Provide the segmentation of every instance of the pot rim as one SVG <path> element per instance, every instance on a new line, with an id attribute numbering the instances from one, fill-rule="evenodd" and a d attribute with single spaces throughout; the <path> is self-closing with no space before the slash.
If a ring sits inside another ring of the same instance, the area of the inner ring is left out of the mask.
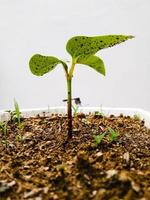
<path id="1" fill-rule="evenodd" d="M 90 113 L 94 113 L 96 111 L 101 112 L 105 115 L 107 116 L 112 114 L 117 116 L 121 114 L 126 115 L 132 116 L 137 115 L 143 120 L 145 121 L 145 125 L 149 128 L 150 128 L 150 112 L 147 111 L 143 109 L 137 108 L 116 107 L 84 107 L 80 106 L 78 110 L 78 112 L 82 112 L 86 114 Z M 21 116 L 26 117 L 33 117 L 37 115 L 37 114 L 41 115 L 45 115 L 47 116 L 53 113 L 56 114 L 65 114 L 67 111 L 67 107 L 63 106 L 57 106 L 59 107 L 54 107 L 34 108 L 24 109 L 20 109 L 21 115 Z M 0 111 L 0 121 L 5 121 L 9 120 L 10 116 L 10 115 L 7 111 L 1 110 Z"/>

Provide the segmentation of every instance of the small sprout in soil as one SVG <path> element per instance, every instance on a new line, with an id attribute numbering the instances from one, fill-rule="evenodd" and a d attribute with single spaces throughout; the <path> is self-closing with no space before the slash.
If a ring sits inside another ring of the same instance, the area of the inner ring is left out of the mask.
<path id="1" fill-rule="evenodd" d="M 19 105 L 15 99 L 14 100 L 14 106 L 15 110 L 12 111 L 10 110 L 5 111 L 8 112 L 10 115 L 10 121 L 13 122 L 17 122 L 17 126 L 19 130 L 19 134 L 16 136 L 16 140 L 19 141 L 23 140 L 22 139 L 21 131 L 24 129 L 24 124 L 21 120 L 21 114 L 20 110 Z"/>
<path id="2" fill-rule="evenodd" d="M 14 103 L 15 113 L 14 111 L 15 115 L 14 117 L 16 118 L 18 125 L 19 128 L 21 125 L 21 114 L 19 106 L 16 100 L 14 98 Z"/>
<path id="3" fill-rule="evenodd" d="M 14 106 L 15 110 L 12 111 L 10 110 L 5 111 L 8 112 L 10 115 L 10 121 L 13 122 L 17 122 L 19 128 L 23 127 L 22 126 L 21 121 L 21 114 L 19 106 L 16 100 L 14 98 Z"/>
<path id="4" fill-rule="evenodd" d="M 94 141 L 95 141 L 95 145 L 98 146 L 102 141 L 106 134 L 104 131 L 103 133 L 101 133 L 98 135 L 93 135 Z"/>
<path id="5" fill-rule="evenodd" d="M 23 140 L 23 138 L 20 132 L 15 138 L 15 140 L 19 142 Z"/>
<path id="6" fill-rule="evenodd" d="M 47 73 L 52 71 L 59 64 L 61 64 L 64 70 L 66 78 L 67 86 L 67 103 L 68 125 L 68 140 L 72 138 L 72 129 L 73 131 L 72 124 L 72 80 L 76 64 L 80 64 L 88 66 L 95 70 L 99 73 L 105 76 L 105 66 L 103 61 L 100 57 L 96 56 L 97 52 L 103 49 L 108 48 L 126 41 L 126 40 L 134 38 L 133 36 L 129 35 L 130 36 L 124 35 L 106 35 L 102 36 L 96 36 L 92 37 L 84 36 L 77 36 L 73 37 L 67 42 L 66 47 L 67 52 L 71 55 L 72 59 L 71 65 L 68 69 L 68 64 L 61 60 L 53 56 L 45 56 L 38 54 L 33 55 L 30 60 L 29 62 L 29 66 L 32 73 L 37 76 L 42 76 Z"/>
<path id="7" fill-rule="evenodd" d="M 2 130 L 4 136 L 4 140 L 2 140 L 2 143 L 7 144 L 7 131 L 8 133 L 7 128 L 7 122 L 0 122 L 0 130 Z"/>
<path id="8" fill-rule="evenodd" d="M 72 105 L 73 112 L 73 116 L 76 117 L 78 113 L 79 107 L 78 105 Z"/>
<path id="9" fill-rule="evenodd" d="M 108 138 L 110 142 L 115 141 L 119 135 L 119 133 L 110 127 L 108 127 L 108 129 L 109 133 L 110 133 Z"/>
<path id="10" fill-rule="evenodd" d="M 15 99 L 14 98 L 14 103 L 15 111 L 13 111 L 14 113 L 14 118 L 16 122 L 17 120 L 18 127 L 20 131 L 22 131 L 24 127 L 24 123 L 22 122 L 21 121 L 21 114 L 20 110 L 19 105 Z"/>
<path id="11" fill-rule="evenodd" d="M 75 105 L 72 104 L 73 116 L 76 117 L 79 109 L 79 106 L 81 106 L 81 101 L 79 97 L 75 98 L 72 98 L 73 101 L 74 99 L 74 103 Z M 68 99 L 64 99 L 63 102 L 66 102 L 67 100 Z"/>
<path id="12" fill-rule="evenodd" d="M 104 117 L 104 113 L 99 111 L 95 111 L 95 116 Z"/>
<path id="13" fill-rule="evenodd" d="M 142 120 L 141 119 L 140 115 L 138 114 L 134 114 L 133 118 L 138 121 Z"/>
<path id="14" fill-rule="evenodd" d="M 81 106 L 81 101 L 79 97 L 77 98 L 72 99 L 74 100 L 75 105 L 72 105 L 73 113 L 74 117 L 76 117 L 79 109 L 79 106 Z"/>

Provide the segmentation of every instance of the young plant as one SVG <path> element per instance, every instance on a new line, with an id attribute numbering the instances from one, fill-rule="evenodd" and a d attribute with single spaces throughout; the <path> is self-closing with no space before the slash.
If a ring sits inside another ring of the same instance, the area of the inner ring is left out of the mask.
<path id="1" fill-rule="evenodd" d="M 66 48 L 67 52 L 71 55 L 72 59 L 70 68 L 68 68 L 68 64 L 63 61 L 53 56 L 45 56 L 38 54 L 33 55 L 31 58 L 29 62 L 30 69 L 33 74 L 37 76 L 42 76 L 47 73 L 53 70 L 58 64 L 62 64 L 65 73 L 67 85 L 67 102 L 68 124 L 68 140 L 72 138 L 72 79 L 74 71 L 76 64 L 81 64 L 86 65 L 92 68 L 102 75 L 105 75 L 105 68 L 103 60 L 97 56 L 95 54 L 99 51 L 106 48 L 111 47 L 117 44 L 119 44 L 129 39 L 133 38 L 133 36 L 119 35 L 106 35 L 102 36 L 96 36 L 92 37 L 82 36 L 76 36 L 70 39 L 67 43 Z"/>
<path id="2" fill-rule="evenodd" d="M 119 133 L 110 127 L 108 127 L 108 129 L 109 133 L 110 133 L 108 138 L 111 143 L 113 141 L 116 140 L 119 135 Z"/>
<path id="3" fill-rule="evenodd" d="M 95 111 L 95 115 L 100 117 L 104 117 L 104 113 L 99 111 Z"/>
<path id="4" fill-rule="evenodd" d="M 6 110 L 6 113 L 7 111 L 10 115 L 10 121 L 12 122 L 16 122 L 17 121 L 19 127 L 21 124 L 21 114 L 19 106 L 16 100 L 14 98 L 14 106 L 15 110 L 11 111 L 13 110 Z"/>
<path id="5" fill-rule="evenodd" d="M 93 135 L 94 140 L 97 147 L 101 142 L 104 137 L 105 137 L 106 133 L 104 132 L 102 133 L 101 133 L 98 135 Z"/>
<path id="6" fill-rule="evenodd" d="M 10 121 L 13 122 L 17 122 L 17 126 L 19 130 L 19 134 L 15 137 L 18 138 L 15 140 L 21 141 L 22 140 L 22 136 L 21 131 L 22 131 L 24 127 L 24 123 L 22 122 L 21 121 L 21 114 L 20 110 L 19 105 L 15 99 L 14 100 L 14 106 L 15 110 L 11 111 L 12 110 L 5 111 L 8 112 L 10 115 Z"/>
<path id="7" fill-rule="evenodd" d="M 73 113 L 74 116 L 76 117 L 79 110 L 79 106 L 81 106 L 81 101 L 79 97 L 77 98 L 72 99 L 74 100 L 75 105 L 72 105 Z"/>
<path id="8" fill-rule="evenodd" d="M 77 105 L 72 105 L 73 112 L 73 116 L 76 117 L 79 109 L 79 106 Z"/>
<path id="9" fill-rule="evenodd" d="M 133 118 L 138 121 L 142 120 L 141 119 L 140 115 L 138 114 L 134 114 Z"/>
<path id="10" fill-rule="evenodd" d="M 75 98 L 72 98 L 73 101 L 74 99 L 74 106 L 72 103 L 73 116 L 76 117 L 79 109 L 79 106 L 81 106 L 81 101 L 79 97 Z M 67 100 L 68 99 L 64 99 L 63 102 L 66 102 Z"/>
<path id="11" fill-rule="evenodd" d="M 19 106 L 16 100 L 14 98 L 14 105 L 15 109 L 14 113 L 15 113 L 14 117 L 16 118 L 18 125 L 18 127 L 21 127 L 21 114 Z"/>

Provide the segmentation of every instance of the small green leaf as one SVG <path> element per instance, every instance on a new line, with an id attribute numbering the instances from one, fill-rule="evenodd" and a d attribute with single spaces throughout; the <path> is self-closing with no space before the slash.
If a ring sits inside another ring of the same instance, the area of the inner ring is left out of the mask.
<path id="1" fill-rule="evenodd" d="M 98 135 L 93 135 L 93 137 L 95 141 L 96 145 L 99 145 L 104 137 L 105 137 L 106 133 L 104 133 L 106 132 L 102 133 Z"/>
<path id="2" fill-rule="evenodd" d="M 129 39 L 133 38 L 133 36 L 119 35 L 107 35 L 103 36 L 97 36 L 93 37 L 81 36 L 76 36 L 70 39 L 67 43 L 66 48 L 67 52 L 71 55 L 74 60 L 76 60 L 76 62 L 81 59 L 86 58 L 89 56 L 96 54 L 99 50 L 106 48 L 111 47 L 115 45 L 123 42 Z"/>
<path id="3" fill-rule="evenodd" d="M 18 125 L 20 126 L 21 115 L 19 114 L 21 114 L 19 106 L 16 100 L 14 98 L 14 103 L 16 118 L 17 116 Z"/>
<path id="4" fill-rule="evenodd" d="M 47 73 L 51 71 L 55 68 L 57 64 L 62 63 L 63 65 L 63 62 L 55 57 L 51 56 L 43 56 L 39 54 L 35 54 L 37 55 L 32 56 L 29 62 L 30 69 L 33 74 L 37 76 L 42 76 Z"/>
<path id="5" fill-rule="evenodd" d="M 79 62 L 78 63 L 87 65 L 94 69 L 98 72 L 104 75 L 105 75 L 105 68 L 104 63 L 99 57 L 95 56 L 91 56 L 86 59 L 79 60 Z"/>
<path id="6" fill-rule="evenodd" d="M 111 142 L 115 140 L 116 140 L 119 135 L 119 133 L 110 127 L 108 127 L 108 131 L 110 132 L 109 139 Z"/>

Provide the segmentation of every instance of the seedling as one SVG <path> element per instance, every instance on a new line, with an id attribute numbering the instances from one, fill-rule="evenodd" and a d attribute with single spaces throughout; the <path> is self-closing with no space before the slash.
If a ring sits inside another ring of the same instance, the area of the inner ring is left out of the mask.
<path id="1" fill-rule="evenodd" d="M 18 127 L 21 127 L 21 114 L 19 106 L 16 100 L 14 99 L 15 115 L 16 119 L 17 119 Z"/>
<path id="2" fill-rule="evenodd" d="M 96 146 L 98 146 L 101 142 L 105 136 L 107 134 L 104 132 L 102 133 L 101 133 L 98 135 L 93 135 L 93 136 Z"/>
<path id="3" fill-rule="evenodd" d="M 139 114 L 135 114 L 133 117 L 135 120 L 140 121 L 141 119 L 140 115 Z"/>
<path id="4" fill-rule="evenodd" d="M 119 133 L 110 127 L 108 127 L 108 129 L 109 133 L 110 133 L 108 138 L 111 143 L 113 141 L 116 140 L 119 135 Z"/>
<path id="5" fill-rule="evenodd" d="M 104 117 L 104 113 L 99 111 L 95 111 L 95 115 L 97 116 Z"/>
<path id="6" fill-rule="evenodd" d="M 42 76 L 47 73 L 53 70 L 58 64 L 62 64 L 65 73 L 67 85 L 67 102 L 68 124 L 68 140 L 72 138 L 72 79 L 76 63 L 77 64 L 81 64 L 86 65 L 92 68 L 102 75 L 105 75 L 105 68 L 104 63 L 102 59 L 95 55 L 98 51 L 115 45 L 123 42 L 129 39 L 133 38 L 133 36 L 119 35 L 106 35 L 102 36 L 89 37 L 85 36 L 76 36 L 70 39 L 67 43 L 66 48 L 67 52 L 71 55 L 72 59 L 70 68 L 68 68 L 68 64 L 63 61 L 55 57 L 51 56 L 45 56 L 38 54 L 33 55 L 30 60 L 29 63 L 30 69 L 33 74 L 37 76 Z"/>
<path id="7" fill-rule="evenodd" d="M 79 109 L 79 106 L 77 105 L 72 105 L 73 112 L 73 116 L 76 117 Z"/>
<path id="8" fill-rule="evenodd" d="M 5 111 L 8 112 L 10 115 L 10 121 L 13 122 L 17 122 L 17 126 L 19 130 L 19 134 L 15 137 L 18 138 L 16 140 L 20 141 L 22 138 L 21 132 L 24 127 L 24 123 L 22 122 L 21 121 L 21 114 L 19 106 L 16 100 L 14 98 L 14 106 L 15 110 L 11 111 L 12 110 Z"/>
<path id="9" fill-rule="evenodd" d="M 16 141 L 22 141 L 23 138 L 21 134 L 18 134 L 15 138 Z"/>
<path id="10" fill-rule="evenodd" d="M 81 101 L 79 97 L 78 98 L 74 98 L 74 101 L 75 105 L 72 105 L 73 113 L 74 116 L 78 116 L 77 115 L 79 108 L 80 105 L 81 107 Z"/>
<path id="11" fill-rule="evenodd" d="M 72 98 L 73 101 L 74 99 L 74 105 L 72 105 L 73 115 L 74 117 L 77 116 L 78 110 L 79 110 L 79 106 L 81 106 L 81 101 L 79 97 L 75 98 Z M 63 99 L 63 102 L 66 102 L 67 100 L 68 99 Z"/>
<path id="12" fill-rule="evenodd" d="M 14 98 L 14 106 L 15 110 L 11 111 L 12 110 L 6 110 L 6 113 L 7 111 L 10 115 L 10 121 L 13 122 L 13 121 L 16 122 L 17 120 L 18 126 L 21 126 L 21 114 L 19 106 L 16 100 Z"/>
<path id="13" fill-rule="evenodd" d="M 2 142 L 5 144 L 7 144 L 7 122 L 0 122 L 0 128 L 3 132 L 4 136 L 4 140 Z"/>

